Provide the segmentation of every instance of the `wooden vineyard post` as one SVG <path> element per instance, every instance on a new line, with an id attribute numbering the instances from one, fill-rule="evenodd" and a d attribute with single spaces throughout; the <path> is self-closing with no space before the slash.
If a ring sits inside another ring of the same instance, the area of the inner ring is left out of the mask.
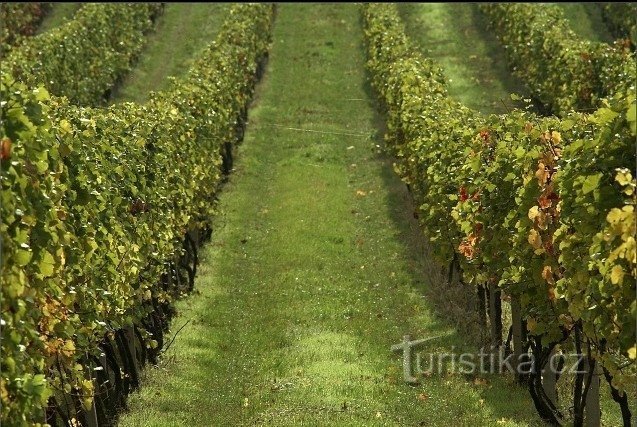
<path id="1" fill-rule="evenodd" d="M 192 228 L 187 232 L 191 240 L 197 249 L 200 245 L 199 228 Z"/>
<path id="2" fill-rule="evenodd" d="M 542 385 L 547 397 L 548 397 L 555 406 L 557 406 L 558 397 L 557 390 L 556 377 L 556 373 L 552 371 L 552 366 L 554 365 L 551 360 L 555 354 L 555 350 L 552 350 L 549 356 L 549 360 L 547 362 L 542 368 Z"/>
<path id="3" fill-rule="evenodd" d="M 515 377 L 519 383 L 522 381 L 523 376 L 520 372 L 520 366 L 522 362 L 523 354 L 524 327 L 521 314 L 521 308 L 519 296 L 511 296 L 512 329 L 513 353 L 513 366 L 515 370 Z"/>
<path id="4" fill-rule="evenodd" d="M 125 332 L 126 340 L 129 347 L 129 350 L 132 358 L 133 366 L 136 372 L 138 371 L 136 346 L 135 343 L 136 339 L 134 331 L 132 327 L 126 327 Z"/>
<path id="5" fill-rule="evenodd" d="M 491 324 L 491 333 L 492 349 L 499 349 L 502 345 L 502 316 L 501 295 L 501 291 L 496 283 L 489 286 L 489 312 Z"/>
<path id="6" fill-rule="evenodd" d="M 91 408 L 86 414 L 86 418 L 87 424 L 88 427 L 99 427 L 97 412 L 96 396 L 94 396 Z"/>
<path id="7" fill-rule="evenodd" d="M 584 425 L 587 427 L 599 427 L 601 424 L 600 391 L 600 380 L 601 370 L 599 367 L 599 363 L 594 363 L 593 374 L 591 378 L 591 383 L 586 396 L 585 413 L 585 420 Z M 585 377 L 588 377 L 591 367 L 592 359 L 588 359 L 585 364 L 587 372 Z"/>
<path id="8" fill-rule="evenodd" d="M 98 381 L 97 376 L 93 378 L 94 386 L 94 394 L 91 408 L 86 415 L 87 427 L 99 427 L 97 412 L 97 399 L 100 392 L 99 391 L 100 389 Z M 102 369 L 106 370 L 107 364 L 106 355 L 102 352 L 99 358 L 100 364 Z"/>
<path id="9" fill-rule="evenodd" d="M 128 346 L 129 353 L 131 358 L 131 378 L 133 382 L 133 389 L 139 386 L 138 372 L 139 371 L 136 348 L 136 338 L 135 333 L 133 327 L 127 327 L 123 330 L 126 343 L 124 344 Z"/>
<path id="10" fill-rule="evenodd" d="M 485 333 L 487 326 L 486 287 L 482 284 L 478 284 L 476 288 L 477 292 L 477 306 L 478 312 L 479 324 L 481 328 L 481 334 Z"/>

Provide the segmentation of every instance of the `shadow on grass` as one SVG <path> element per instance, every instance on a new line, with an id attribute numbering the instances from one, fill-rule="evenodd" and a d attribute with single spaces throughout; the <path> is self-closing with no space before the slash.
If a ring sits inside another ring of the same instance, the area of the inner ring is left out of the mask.
<path id="1" fill-rule="evenodd" d="M 528 92 L 521 81 L 511 74 L 506 61 L 506 52 L 488 28 L 486 20 L 475 4 L 401 4 L 398 9 L 405 24 L 407 34 L 424 55 L 435 60 L 442 68 L 448 82 L 450 96 L 470 107 L 485 114 L 494 113 L 504 113 L 516 107 L 524 107 L 521 103 L 511 101 L 509 94 L 514 93 L 527 96 Z"/>

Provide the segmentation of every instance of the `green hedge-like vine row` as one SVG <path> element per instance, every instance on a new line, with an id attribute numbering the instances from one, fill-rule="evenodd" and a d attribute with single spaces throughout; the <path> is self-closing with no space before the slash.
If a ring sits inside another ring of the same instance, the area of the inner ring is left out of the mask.
<path id="1" fill-rule="evenodd" d="M 602 6 L 602 15 L 608 26 L 611 32 L 615 37 L 629 39 L 632 44 L 633 48 L 637 47 L 637 3 L 607 3 Z"/>
<path id="2" fill-rule="evenodd" d="M 571 30 L 562 10 L 557 5 L 510 3 L 488 3 L 480 6 L 481 10 L 486 14 L 496 35 L 504 46 L 511 66 L 516 74 L 520 76 L 535 97 L 555 114 L 561 115 L 573 110 L 591 112 L 598 107 L 601 99 L 635 87 L 637 65 L 634 53 L 621 41 L 616 42 L 613 46 L 581 39 Z"/>
<path id="3" fill-rule="evenodd" d="M 410 188 L 417 204 L 422 227 L 442 260 L 450 260 L 454 252 L 460 256 L 464 278 L 473 285 L 498 285 L 509 295 L 519 297 L 530 335 L 550 351 L 558 344 L 565 350 L 573 345 L 567 338 L 581 332 L 591 346 L 584 353 L 601 362 L 618 389 L 629 387 L 637 349 L 635 342 L 635 318 L 637 314 L 634 286 L 637 273 L 635 230 L 636 181 L 634 176 L 636 123 L 635 92 L 620 92 L 592 114 L 570 113 L 561 118 L 537 116 L 527 111 L 517 110 L 505 115 L 484 116 L 449 98 L 441 68 L 410 45 L 394 4 L 366 4 L 363 10 L 368 53 L 368 65 L 373 85 L 387 111 L 387 142 L 397 157 L 396 170 Z"/>
<path id="4" fill-rule="evenodd" d="M 89 356 L 99 356 L 98 344 L 106 333 L 138 323 L 148 312 L 149 300 L 170 301 L 171 296 L 158 285 L 166 262 L 180 255 L 184 233 L 190 228 L 207 223 L 220 179 L 224 144 L 236 142 L 236 127 L 252 94 L 258 62 L 267 52 L 273 10 L 271 5 L 240 4 L 232 7 L 214 43 L 204 50 L 185 77 L 174 81 L 170 90 L 153 94 L 147 105 L 124 103 L 105 109 L 82 108 L 50 96 L 44 88 L 32 89 L 3 71 L 0 92 L 2 98 L 1 171 L 2 260 L 2 364 L 0 386 L 3 425 L 31 425 L 42 420 L 44 408 L 53 391 L 80 395 L 87 406 L 91 403 L 94 384 Z"/>
<path id="5" fill-rule="evenodd" d="M 50 31 L 26 40 L 18 49 L 14 49 L 3 61 L 3 70 L 11 73 L 16 80 L 33 87 L 43 84 L 50 93 L 57 96 L 67 96 L 71 102 L 82 105 L 97 105 L 101 103 L 106 93 L 131 67 L 131 63 L 141 50 L 144 44 L 144 33 L 152 27 L 152 22 L 162 9 L 161 3 L 109 4 L 92 3 L 86 5 L 79 10 L 71 21 Z"/>
<path id="6" fill-rule="evenodd" d="M 50 3 L 41 3 L 37 2 L 25 3 L 8 3 L 2 2 L 0 6 L 0 59 L 4 56 L 7 50 L 21 42 L 23 38 L 34 35 L 38 25 L 50 7 Z"/>

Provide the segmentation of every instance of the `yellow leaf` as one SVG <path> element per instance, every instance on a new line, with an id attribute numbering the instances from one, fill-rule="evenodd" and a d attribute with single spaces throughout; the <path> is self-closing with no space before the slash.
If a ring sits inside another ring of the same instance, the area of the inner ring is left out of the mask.
<path id="1" fill-rule="evenodd" d="M 62 355 L 69 358 L 73 356 L 75 352 L 76 348 L 72 340 L 66 340 L 63 346 L 62 346 L 59 351 L 63 354 Z"/>
<path id="2" fill-rule="evenodd" d="M 561 135 L 560 133 L 556 131 L 552 131 L 551 136 L 552 139 L 555 144 L 560 144 L 561 140 Z"/>
<path id="3" fill-rule="evenodd" d="M 542 246 L 542 240 L 540 235 L 536 230 L 532 229 L 529 234 L 528 239 L 528 241 L 534 249 L 540 249 Z"/>
<path id="4" fill-rule="evenodd" d="M 612 268 L 610 276 L 612 284 L 621 284 L 623 280 L 624 272 L 621 266 L 620 265 L 616 265 Z"/>
<path id="5" fill-rule="evenodd" d="M 552 270 L 551 266 L 544 266 L 542 273 L 542 277 L 550 284 L 553 284 L 554 282 L 553 273 L 552 275 Z"/>
<path id="6" fill-rule="evenodd" d="M 538 206 L 534 206 L 529 209 L 528 214 L 529 219 L 533 221 L 536 217 L 540 215 L 539 207 Z"/>
<path id="7" fill-rule="evenodd" d="M 618 172 L 615 178 L 615 179 L 621 186 L 625 186 L 631 183 L 632 181 L 632 175 L 629 169 L 617 169 Z"/>
<path id="8" fill-rule="evenodd" d="M 537 206 L 533 206 L 533 207 L 529 209 L 528 216 L 534 223 L 537 226 L 544 231 L 547 227 L 547 217 L 545 213 Z"/>
<path id="9" fill-rule="evenodd" d="M 542 187 L 547 181 L 548 179 L 548 172 L 544 163 L 540 162 L 539 163 L 535 175 L 539 182 Z"/>
<path id="10" fill-rule="evenodd" d="M 608 213 L 606 218 L 609 223 L 613 224 L 617 222 L 621 221 L 623 215 L 621 210 L 617 208 L 614 208 Z"/>
<path id="11" fill-rule="evenodd" d="M 64 120 L 61 120 L 59 124 L 60 128 L 63 132 L 61 133 L 66 134 L 67 134 L 72 132 L 72 128 L 70 124 L 67 120 L 63 119 Z"/>
<path id="12" fill-rule="evenodd" d="M 637 357 L 637 346 L 634 346 L 628 350 L 628 357 L 633 360 L 635 360 Z"/>
<path id="13" fill-rule="evenodd" d="M 66 340 L 64 346 L 63 345 L 63 350 L 70 351 L 70 352 L 75 351 L 76 348 L 73 341 L 69 340 Z"/>
<path id="14" fill-rule="evenodd" d="M 0 379 L 0 400 L 1 398 L 3 402 L 7 402 L 9 397 L 9 393 L 7 389 L 5 384 L 6 384 L 4 379 Z"/>

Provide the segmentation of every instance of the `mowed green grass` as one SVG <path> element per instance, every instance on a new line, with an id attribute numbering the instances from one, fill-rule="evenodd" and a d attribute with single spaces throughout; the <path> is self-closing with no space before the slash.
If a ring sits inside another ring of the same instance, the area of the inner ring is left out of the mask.
<path id="1" fill-rule="evenodd" d="M 81 3 L 75 3 L 62 2 L 58 3 L 50 3 L 51 10 L 47 13 L 38 27 L 37 34 L 45 33 L 46 32 L 61 25 L 71 19 L 77 10 L 81 7 Z"/>
<path id="2" fill-rule="evenodd" d="M 147 368 L 141 391 L 131 396 L 130 410 L 121 417 L 120 426 L 223 426 L 246 425 L 291 426 L 541 426 L 526 391 L 511 384 L 509 377 L 489 377 L 482 381 L 456 374 L 432 375 L 415 388 L 402 383 L 402 358 L 389 350 L 405 333 L 420 338 L 444 335 L 423 351 L 428 352 L 457 352 L 476 349 L 455 331 L 444 311 L 433 312 L 433 298 L 444 302 L 444 283 L 436 282 L 437 268 L 425 255 L 408 193 L 394 173 L 389 160 L 376 149 L 383 133 L 367 83 L 359 6 L 351 4 L 279 4 L 269 64 L 250 113 L 246 137 L 237 154 L 236 168 L 220 197 L 212 242 L 204 248 L 195 293 L 178 303 L 179 315 L 173 322 L 173 333 L 187 323 L 157 367 Z"/>
<path id="3" fill-rule="evenodd" d="M 167 88 L 169 83 L 169 76 L 178 77 L 186 73 L 198 52 L 213 41 L 222 22 L 228 6 L 221 3 L 166 3 L 164 12 L 159 18 L 155 30 L 147 35 L 147 44 L 138 61 L 133 69 L 115 90 L 111 99 L 112 103 L 127 101 L 142 103 L 148 99 L 150 91 L 159 91 Z"/>
<path id="4" fill-rule="evenodd" d="M 558 7 L 562 8 L 565 16 L 569 22 L 571 28 L 581 38 L 592 41 L 599 42 L 611 43 L 614 39 L 603 20 L 600 6 L 595 3 L 557 3 Z"/>
<path id="5" fill-rule="evenodd" d="M 520 103 L 513 102 L 510 97 L 511 92 L 525 96 L 528 92 L 521 81 L 512 75 L 508 68 L 505 51 L 493 34 L 488 29 L 488 23 L 476 4 L 462 3 L 402 3 L 398 7 L 406 26 L 407 33 L 424 55 L 436 61 L 443 69 L 448 82 L 449 95 L 464 104 L 483 113 L 504 113 L 515 107 L 522 107 Z"/>

